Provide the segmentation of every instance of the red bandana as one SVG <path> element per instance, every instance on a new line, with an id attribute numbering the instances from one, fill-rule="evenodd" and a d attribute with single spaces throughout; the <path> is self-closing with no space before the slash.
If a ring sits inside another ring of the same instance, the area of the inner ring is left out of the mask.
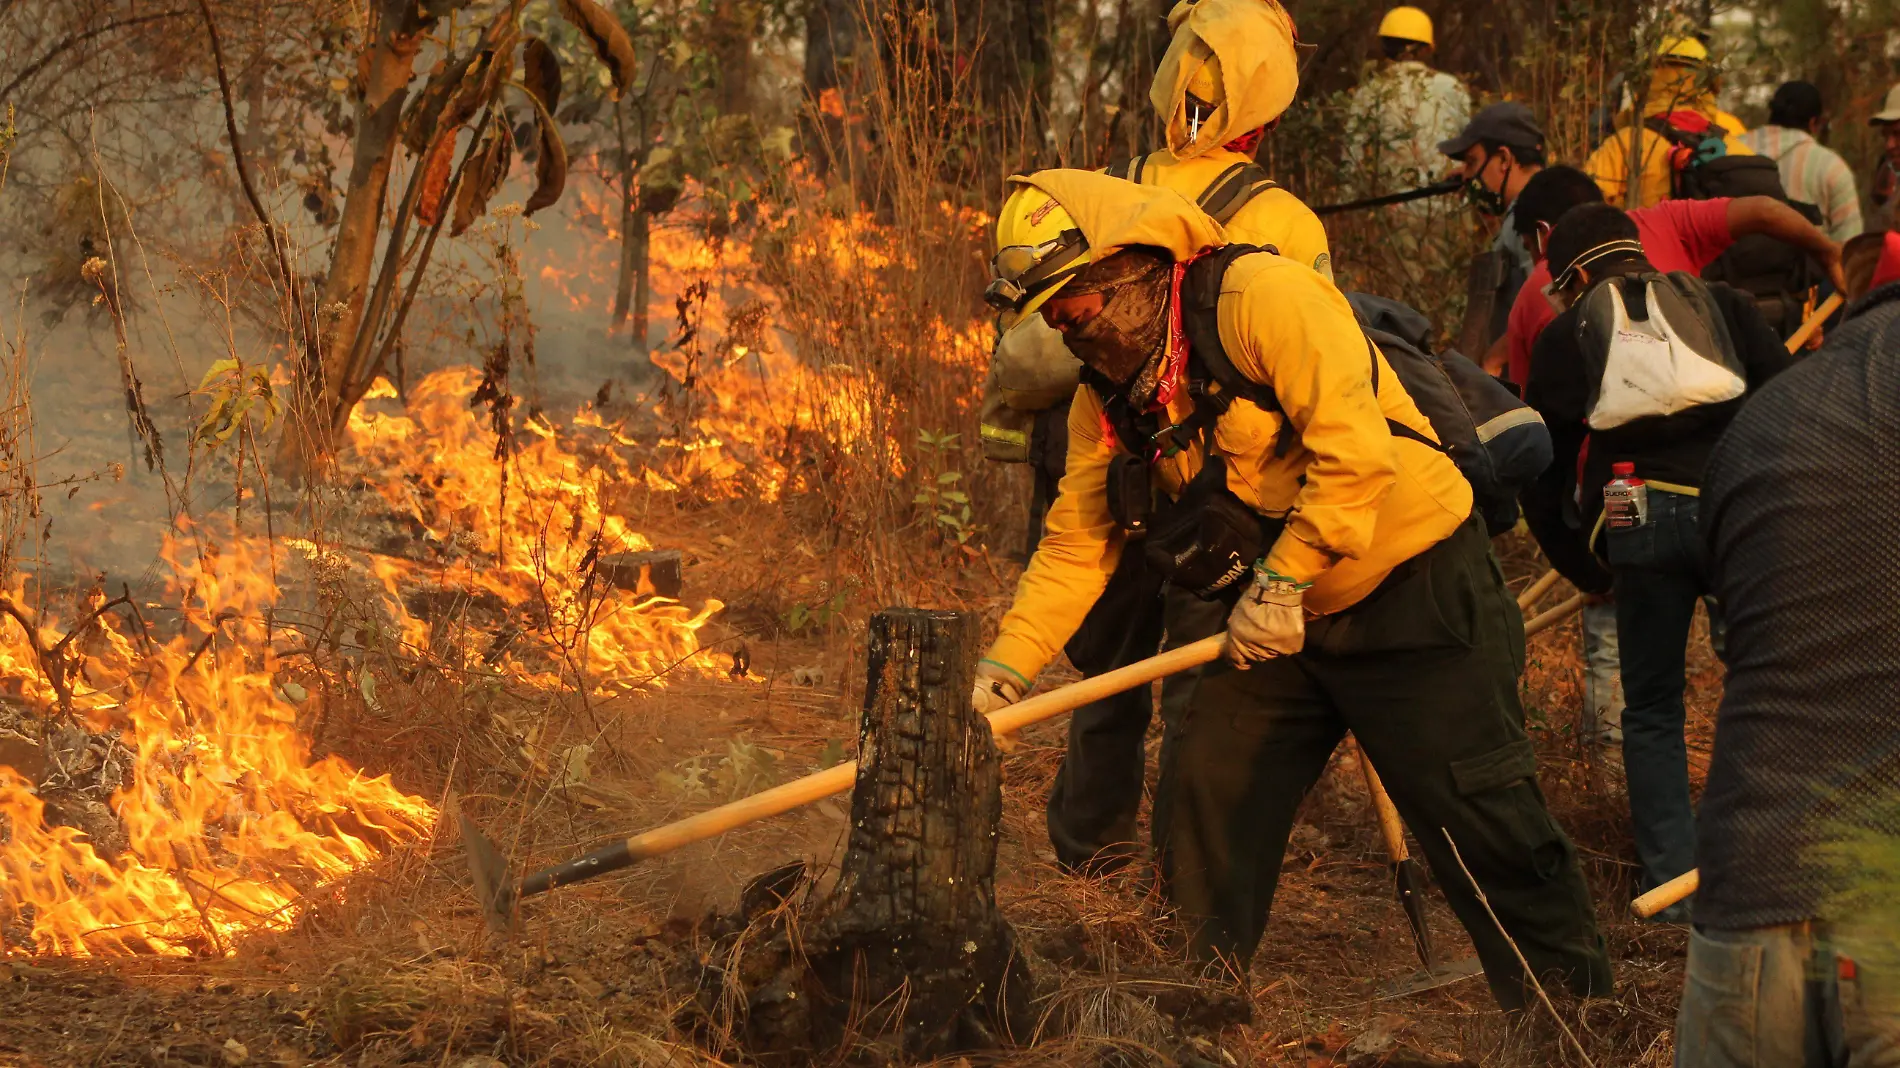
<path id="1" fill-rule="evenodd" d="M 1185 261 L 1177 262 L 1172 268 L 1167 347 L 1167 365 L 1160 377 L 1153 400 L 1149 407 L 1149 411 L 1162 411 L 1171 403 L 1179 386 L 1187 355 L 1187 349 L 1181 304 L 1181 290 L 1186 267 L 1205 253 L 1197 253 Z"/>
<path id="2" fill-rule="evenodd" d="M 1226 143 L 1222 147 L 1230 151 L 1236 152 L 1244 155 L 1251 156 L 1256 152 L 1268 127 L 1262 126 L 1241 135 Z"/>

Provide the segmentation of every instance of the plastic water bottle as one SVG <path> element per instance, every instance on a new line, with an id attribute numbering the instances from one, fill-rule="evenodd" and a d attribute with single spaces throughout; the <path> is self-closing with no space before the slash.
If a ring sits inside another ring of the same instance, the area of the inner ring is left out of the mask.
<path id="1" fill-rule="evenodd" d="M 1633 462 L 1617 462 L 1612 465 L 1612 479 L 1603 488 L 1604 510 L 1607 526 L 1613 529 L 1627 529 L 1644 525 L 1647 521 L 1648 504 L 1646 483 L 1635 476 Z"/>

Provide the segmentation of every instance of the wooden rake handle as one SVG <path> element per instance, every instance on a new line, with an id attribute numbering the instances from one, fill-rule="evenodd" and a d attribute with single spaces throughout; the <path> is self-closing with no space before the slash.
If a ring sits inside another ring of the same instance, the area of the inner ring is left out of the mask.
<path id="1" fill-rule="evenodd" d="M 1660 885 L 1634 899 L 1631 906 L 1632 911 L 1639 917 L 1647 919 L 1694 894 L 1699 888 L 1699 868 L 1691 870 Z"/>
<path id="2" fill-rule="evenodd" d="M 1837 292 L 1831 295 L 1808 316 L 1786 342 L 1787 351 L 1793 353 L 1803 346 L 1824 321 L 1844 303 L 1843 295 Z"/>
<path id="3" fill-rule="evenodd" d="M 523 880 L 514 896 L 523 897 L 613 871 L 849 790 L 856 781 L 857 762 L 850 761 L 643 833 L 569 862 L 532 874 Z M 1101 699 L 1210 662 L 1220 656 L 1226 637 L 1224 632 L 1150 658 L 1031 697 L 989 715 L 994 735 L 1007 735 Z"/>

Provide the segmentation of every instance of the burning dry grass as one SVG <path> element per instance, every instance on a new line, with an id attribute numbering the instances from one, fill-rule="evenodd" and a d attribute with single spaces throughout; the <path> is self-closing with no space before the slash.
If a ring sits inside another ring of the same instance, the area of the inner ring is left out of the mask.
<path id="1" fill-rule="evenodd" d="M 111 605 L 97 594 L 72 643 L 48 625 L 26 634 L 27 615 L 17 613 L 0 648 L 0 672 L 14 695 L 38 707 L 38 744 L 23 720 L 13 731 L 16 749 L 44 764 L 32 781 L 15 768 L 0 768 L 0 813 L 7 831 L 0 850 L 0 933 L 8 947 L 43 954 L 230 952 L 233 937 L 249 929 L 289 927 L 303 892 L 368 864 L 392 843 L 418 837 L 434 822 L 432 806 L 333 757 L 313 761 L 290 690 L 281 685 L 264 614 L 277 595 L 263 545 L 239 540 L 215 551 L 209 543 L 171 542 L 172 587 L 184 609 L 180 634 L 160 642 L 145 628 L 135 603 L 123 600 L 131 621 L 101 613 Z M 127 750 L 109 799 L 125 848 L 102 853 L 84 830 L 49 822 L 42 792 L 73 788 L 89 748 L 59 744 L 58 728 L 75 720 Z"/>

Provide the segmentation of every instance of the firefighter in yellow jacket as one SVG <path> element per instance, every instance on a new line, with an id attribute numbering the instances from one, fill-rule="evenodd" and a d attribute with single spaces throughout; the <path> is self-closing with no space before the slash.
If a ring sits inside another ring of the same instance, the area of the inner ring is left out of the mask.
<path id="1" fill-rule="evenodd" d="M 1646 207 L 1675 196 L 1671 141 L 1664 134 L 1649 128 L 1648 122 L 1666 122 L 1671 115 L 1690 116 L 1722 128 L 1725 150 L 1731 155 L 1755 155 L 1755 151 L 1739 138 L 1748 130 L 1739 119 L 1717 107 L 1708 65 L 1709 49 L 1695 38 L 1678 36 L 1664 39 L 1658 48 L 1642 104 L 1642 119 L 1623 115 L 1622 125 L 1591 154 L 1583 169 L 1595 179 L 1608 202 L 1624 208 Z M 1628 197 L 1632 176 L 1636 184 L 1634 199 Z M 1637 163 L 1632 170 L 1632 143 Z"/>
<path id="2" fill-rule="evenodd" d="M 1332 277 L 1326 234 L 1317 216 L 1294 195 L 1273 183 L 1253 159 L 1264 131 L 1289 106 L 1297 89 L 1296 33 L 1291 17 L 1272 0 L 1183 0 L 1168 16 L 1172 38 L 1151 88 L 1151 101 L 1165 128 L 1167 148 L 1110 166 L 1109 172 L 1142 184 L 1174 189 L 1223 221 L 1231 241 L 1273 247 L 1283 256 Z M 1105 699 L 1079 710 L 1070 720 L 1069 744 L 1047 802 L 1047 826 L 1058 861 L 1071 870 L 1112 871 L 1140 851 L 1134 840 L 1145 777 L 1145 739 L 1154 711 L 1151 694 L 1143 688 Z M 1040 534 L 1042 514 L 1061 475 L 1066 446 L 1064 415 L 1076 385 L 1078 366 L 1056 332 L 1032 315 L 1003 333 L 991 369 L 980 433 L 990 457 L 1031 463 L 1038 487 L 1031 510 L 1032 539 Z M 1156 653 L 1163 629 L 1158 582 L 1132 562 L 1111 583 L 1101 610 L 1068 647 L 1072 663 L 1087 674 L 1097 674 Z M 1203 609 L 1181 611 L 1165 621 L 1171 645 L 1217 632 L 1224 619 Z M 1190 673 L 1164 684 L 1164 709 L 1177 705 L 1194 676 Z"/>
<path id="3" fill-rule="evenodd" d="M 989 301 L 1012 315 L 1040 314 L 1087 368 L 1070 411 L 1068 465 L 1042 539 L 978 674 L 974 702 L 987 713 L 1021 698 L 1083 620 L 1123 556 L 1135 551 L 1169 573 L 1171 599 L 1199 596 L 1227 603 L 1227 656 L 1202 674 L 1166 744 L 1154 828 L 1164 886 L 1192 930 L 1193 950 L 1245 964 L 1261 937 L 1296 808 L 1348 728 L 1376 766 L 1475 944 L 1501 1004 L 1524 1004 L 1524 970 L 1453 859 L 1446 831 L 1536 974 L 1558 977 L 1579 994 L 1608 991 L 1609 969 L 1573 847 L 1545 810 L 1516 692 L 1523 647 L 1522 620 L 1494 562 L 1469 487 L 1336 288 L 1306 266 L 1270 253 L 1228 253 L 1222 228 L 1178 194 L 1085 171 L 1055 170 L 1020 179 L 1001 211 Z M 1147 515 L 1131 475 L 1152 479 L 1154 512 Z"/>

